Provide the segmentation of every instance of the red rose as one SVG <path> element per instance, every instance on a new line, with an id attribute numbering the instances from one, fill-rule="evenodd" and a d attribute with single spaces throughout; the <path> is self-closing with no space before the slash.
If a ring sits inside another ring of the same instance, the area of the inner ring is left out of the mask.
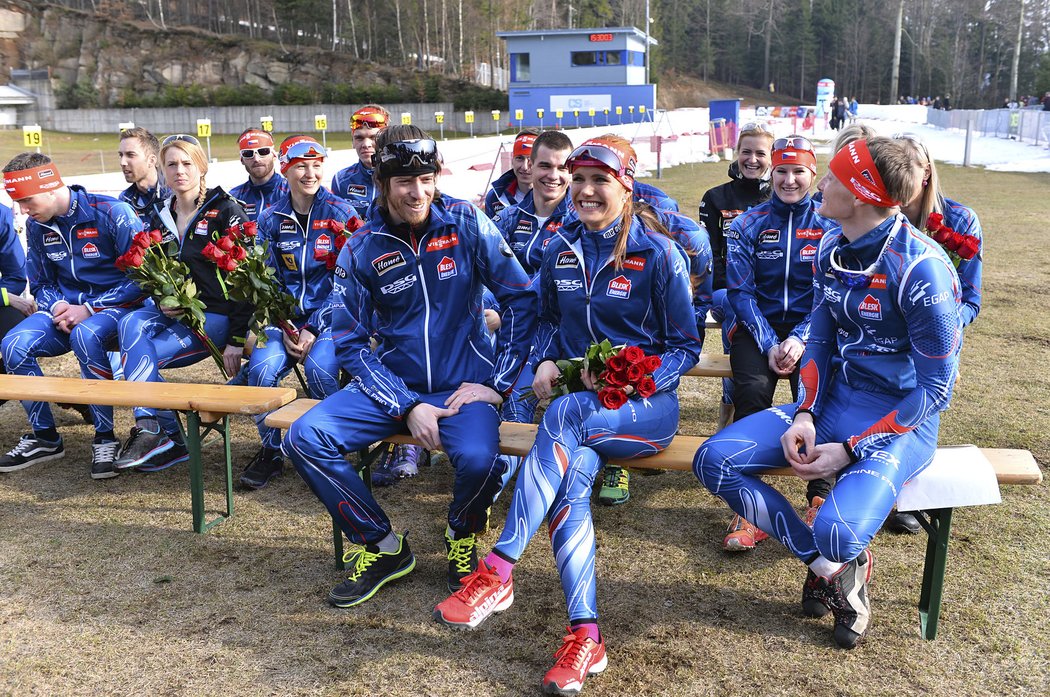
<path id="1" fill-rule="evenodd" d="M 326 260 L 326 270 L 333 270 L 336 265 L 336 256 L 329 255 Z"/>
<path id="2" fill-rule="evenodd" d="M 223 251 L 228 252 L 233 249 L 234 246 L 236 246 L 235 241 L 228 236 L 221 238 L 215 243 L 217 247 Z"/>
<path id="3" fill-rule="evenodd" d="M 950 234 L 947 240 L 943 243 L 945 247 L 949 250 L 953 252 L 957 252 L 962 242 L 961 237 L 957 234 Z"/>
<path id="4" fill-rule="evenodd" d="M 151 243 L 150 233 L 143 231 L 136 234 L 133 238 L 133 246 L 143 250 L 148 248 Z"/>
<path id="5" fill-rule="evenodd" d="M 606 367 L 611 370 L 616 371 L 622 370 L 626 367 L 627 363 L 621 352 L 610 357 L 605 363 Z"/>
<path id="6" fill-rule="evenodd" d="M 336 234 L 342 233 L 345 228 L 344 224 L 339 221 L 331 218 L 328 222 L 328 226 L 331 231 Z"/>
<path id="7" fill-rule="evenodd" d="M 126 263 L 126 259 L 124 255 L 120 255 L 115 261 L 115 265 L 118 270 L 122 271 L 126 271 L 128 267 Z"/>
<path id="8" fill-rule="evenodd" d="M 662 365 L 662 360 L 659 356 L 654 355 L 650 356 L 647 356 L 643 364 L 646 373 L 651 374 Z"/>
<path id="9" fill-rule="evenodd" d="M 230 257 L 237 261 L 244 260 L 247 256 L 247 252 L 244 248 L 239 246 L 235 246 L 229 253 Z"/>
<path id="10" fill-rule="evenodd" d="M 926 230 L 930 232 L 934 232 L 941 229 L 943 225 L 943 215 L 939 213 L 934 212 L 927 217 L 926 226 Z"/>
<path id="11" fill-rule="evenodd" d="M 221 267 L 227 272 L 231 272 L 235 270 L 238 266 L 238 262 L 231 257 L 227 256 L 221 263 Z"/>
<path id="12" fill-rule="evenodd" d="M 231 235 L 235 237 L 239 235 L 241 231 L 241 227 L 240 223 L 235 225 L 232 225 L 225 230 L 225 235 L 229 236 Z"/>
<path id="13" fill-rule="evenodd" d="M 255 237 L 257 233 L 257 223 L 254 221 L 246 221 L 240 226 L 244 236 L 251 237 Z"/>
<path id="14" fill-rule="evenodd" d="M 150 231 L 149 235 L 152 243 L 157 244 L 161 242 L 163 238 L 162 234 L 159 230 L 155 229 Z"/>
<path id="15" fill-rule="evenodd" d="M 608 387 L 601 389 L 598 393 L 598 399 L 602 406 L 606 408 L 616 410 L 623 406 L 627 401 L 627 395 L 619 388 Z"/>
<path id="16" fill-rule="evenodd" d="M 202 256 L 213 261 L 217 261 L 223 255 L 213 243 L 209 242 L 202 250 Z"/>
<path id="17" fill-rule="evenodd" d="M 135 268 L 141 267 L 144 262 L 144 254 L 138 250 L 134 250 L 127 255 L 126 264 L 128 267 Z"/>
<path id="18" fill-rule="evenodd" d="M 608 385 L 612 387 L 625 387 L 628 383 L 626 373 L 625 371 L 606 370 L 602 373 L 605 377 L 601 379 Z"/>
<path id="19" fill-rule="evenodd" d="M 359 217 L 355 216 L 349 219 L 346 223 L 345 228 L 348 232 L 353 232 L 361 228 L 364 224 L 362 220 Z"/>
<path id="20" fill-rule="evenodd" d="M 652 377 L 646 376 L 640 380 L 636 386 L 636 390 L 641 398 L 647 398 L 656 393 L 656 386 Z"/>
<path id="21" fill-rule="evenodd" d="M 965 236 L 957 252 L 961 258 L 969 260 L 973 258 L 979 253 L 980 243 L 976 237 L 970 236 Z"/>
<path id="22" fill-rule="evenodd" d="M 644 365 L 640 364 L 629 365 L 627 369 L 626 374 L 628 383 L 632 385 L 637 385 L 641 379 L 645 376 L 645 372 Z"/>
<path id="23" fill-rule="evenodd" d="M 314 248 L 314 260 L 326 260 L 330 253 L 322 249 Z"/>
<path id="24" fill-rule="evenodd" d="M 640 348 L 636 346 L 628 346 L 621 350 L 620 355 L 630 364 L 636 364 L 644 360 L 645 356 L 644 351 Z"/>
<path id="25" fill-rule="evenodd" d="M 931 236 L 934 240 L 943 245 L 947 243 L 951 236 L 950 231 L 944 227 L 931 231 Z"/>
<path id="26" fill-rule="evenodd" d="M 345 246 L 347 239 L 344 235 L 339 235 L 334 239 L 334 244 L 336 251 L 339 251 Z"/>

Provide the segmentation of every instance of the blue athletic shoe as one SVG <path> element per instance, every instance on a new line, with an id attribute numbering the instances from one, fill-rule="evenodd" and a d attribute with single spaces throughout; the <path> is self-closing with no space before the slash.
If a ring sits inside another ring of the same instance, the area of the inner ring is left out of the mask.
<path id="1" fill-rule="evenodd" d="M 412 445 L 396 445 L 393 456 L 387 458 L 372 470 L 372 486 L 391 486 L 401 479 L 413 477 L 418 474 L 418 468 L 422 461 L 429 458 L 429 453 L 420 446 Z"/>

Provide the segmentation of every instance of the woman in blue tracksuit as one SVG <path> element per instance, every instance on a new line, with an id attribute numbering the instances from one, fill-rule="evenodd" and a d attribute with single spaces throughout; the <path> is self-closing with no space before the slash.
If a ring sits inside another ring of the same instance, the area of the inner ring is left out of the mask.
<path id="1" fill-rule="evenodd" d="M 416 565 L 405 536 L 394 532 L 386 514 L 344 455 L 395 434 L 411 433 L 428 448 L 444 449 L 456 471 L 445 537 L 449 588 L 454 590 L 476 565 L 476 533 L 483 530 L 505 466 L 498 453 L 499 421 L 497 407 L 516 379 L 535 326 L 535 295 L 524 272 L 490 220 L 471 204 L 436 192 L 440 158 L 434 141 L 414 125 L 394 125 L 379 133 L 374 161 L 379 193 L 371 218 L 345 245 L 335 266 L 332 299 L 332 334 L 340 366 L 355 378 L 348 386 L 325 399 L 291 426 L 282 444 L 285 453 L 351 542 L 359 545 L 349 577 L 329 593 L 330 604 L 347 608 L 368 601 L 385 583 L 408 574 Z M 492 291 L 502 309 L 502 325 L 494 351 L 482 320 L 484 287 Z"/>
<path id="2" fill-rule="evenodd" d="M 559 372 L 554 360 L 583 355 L 591 343 L 607 339 L 614 344 L 631 344 L 663 359 L 654 376 L 658 391 L 648 399 L 632 398 L 619 411 L 600 406 L 595 391 L 573 393 L 555 399 L 546 410 L 534 446 L 522 465 L 500 541 L 458 591 L 435 608 L 435 620 L 453 627 L 475 627 L 493 613 L 508 608 L 513 600 L 512 569 L 546 516 L 571 625 L 553 667 L 543 679 L 546 690 L 565 694 L 578 692 L 588 674 L 599 673 L 606 665 L 605 645 L 598 629 L 595 578 L 595 543 L 589 502 L 591 487 L 606 458 L 644 457 L 661 451 L 672 441 L 678 425 L 677 386 L 681 375 L 696 363 L 700 348 L 691 307 L 688 268 L 677 245 L 668 237 L 648 232 L 660 224 L 652 217 L 635 216 L 631 194 L 636 157 L 628 141 L 608 134 L 585 142 L 569 158 L 572 198 L 579 219 L 565 225 L 547 247 L 541 271 L 540 324 L 531 359 L 536 364 L 534 388 L 540 397 L 548 398 Z"/>
<path id="3" fill-rule="evenodd" d="M 267 245 L 278 282 L 295 300 L 295 316 L 291 320 L 297 335 L 272 326 L 265 329 L 265 346 L 256 345 L 249 360 L 248 384 L 254 386 L 276 386 L 296 363 L 303 363 L 310 398 L 323 399 L 339 389 L 339 370 L 331 335 L 331 294 L 334 263 L 348 222 L 355 217 L 353 207 L 321 186 L 326 149 L 313 138 L 299 135 L 285 139 L 280 146 L 280 170 L 287 177 L 289 192 L 276 199 L 259 219 L 258 240 Z M 261 488 L 281 473 L 283 465 L 279 430 L 265 425 L 265 413 L 254 417 L 263 446 L 240 477 L 240 484 L 249 489 Z"/>
<path id="4" fill-rule="evenodd" d="M 805 345 L 813 299 L 813 261 L 826 224 L 817 214 L 809 193 L 816 173 L 816 162 L 811 143 L 800 135 L 774 140 L 771 153 L 773 195 L 770 199 L 735 218 L 727 232 L 727 299 L 737 318 L 737 326 L 731 330 L 730 360 L 733 373 L 735 413 L 737 418 L 743 418 L 771 406 L 777 381 L 783 377 L 790 380 L 793 395 L 797 394 L 798 362 Z M 723 540 L 725 551 L 747 551 L 765 536 L 745 519 L 735 515 Z"/>
<path id="5" fill-rule="evenodd" d="M 936 449 L 940 412 L 948 406 L 956 375 L 961 336 L 959 279 L 949 261 L 933 240 L 915 229 L 899 211 L 900 201 L 910 201 L 920 185 L 922 170 L 901 142 L 878 137 L 851 143 L 836 154 L 822 183 L 821 215 L 840 223 L 820 240 L 814 275 L 816 300 L 811 317 L 810 337 L 801 360 L 801 386 L 798 403 L 769 409 L 735 423 L 707 441 L 696 453 L 693 470 L 703 485 L 784 545 L 809 568 L 802 595 L 803 612 L 811 617 L 833 612 L 837 645 L 853 648 L 869 627 L 870 609 L 867 591 L 873 560 L 867 547 L 893 505 L 902 486 L 930 463 Z M 789 465 L 803 479 L 838 477 L 811 528 L 799 517 L 787 499 L 757 476 L 766 470 Z"/>
<path id="6" fill-rule="evenodd" d="M 219 187 L 207 188 L 205 178 L 208 168 L 207 159 L 197 139 L 187 135 L 172 135 L 162 142 L 161 163 L 165 181 L 174 194 L 158 216 L 164 226 L 162 239 L 178 242 L 178 260 L 186 264 L 200 300 L 206 305 L 204 332 L 214 345 L 221 348 L 226 375 L 235 375 L 239 370 L 252 307 L 229 297 L 225 282 L 226 273 L 202 254 L 205 246 L 225 234 L 228 228 L 244 223 L 248 217 L 239 203 Z M 189 366 L 207 358 L 210 353 L 205 343 L 179 318 L 183 313 L 180 308 L 163 309 L 152 303 L 123 317 L 118 330 L 125 379 L 129 381 L 161 382 L 160 369 Z M 114 465 L 117 470 L 136 468 L 140 471 L 157 471 L 189 459 L 175 418 L 171 411 L 135 408 L 136 424 Z"/>

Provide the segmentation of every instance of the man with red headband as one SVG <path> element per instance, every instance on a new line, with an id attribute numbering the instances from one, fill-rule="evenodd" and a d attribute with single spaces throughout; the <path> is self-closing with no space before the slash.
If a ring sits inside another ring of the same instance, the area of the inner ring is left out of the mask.
<path id="1" fill-rule="evenodd" d="M 131 205 L 106 196 L 91 194 L 78 186 L 65 186 L 55 164 L 45 154 L 21 153 L 3 167 L 5 191 L 29 218 L 27 228 L 29 283 L 40 309 L 17 325 L 4 338 L 0 347 L 7 372 L 22 375 L 43 375 L 36 358 L 75 353 L 84 379 L 112 379 L 112 367 L 105 347 L 117 334 L 119 320 L 142 301 L 144 293 L 115 266 L 116 259 L 130 248 L 133 235 L 142 230 L 142 222 Z M 18 444 L 0 459 L 0 472 L 17 471 L 38 462 L 61 458 L 65 450 L 48 403 L 28 400 L 23 401 L 33 432 L 22 436 Z M 112 466 L 120 447 L 114 434 L 112 407 L 90 406 L 96 434 L 92 447 L 91 478 L 100 479 L 117 475 Z"/>
<path id="2" fill-rule="evenodd" d="M 355 111 L 350 117 L 353 145 L 358 158 L 358 162 L 340 171 L 333 177 L 331 188 L 333 193 L 349 202 L 355 208 L 357 216 L 363 220 L 367 219 L 369 209 L 375 197 L 375 184 L 373 180 L 373 167 L 372 158 L 375 152 L 375 140 L 378 134 L 390 124 L 390 115 L 387 110 L 377 104 L 369 104 Z"/>
<path id="3" fill-rule="evenodd" d="M 533 145 L 541 130 L 530 127 L 522 130 L 516 136 L 513 143 L 511 168 L 494 181 L 485 198 L 484 209 L 487 215 L 491 218 L 505 208 L 521 203 L 532 188 L 531 169 L 531 157 Z"/>
<path id="4" fill-rule="evenodd" d="M 248 181 L 230 190 L 230 195 L 239 200 L 250 220 L 258 221 L 263 211 L 281 196 L 287 194 L 287 183 L 283 175 L 277 172 L 277 153 L 272 136 L 263 130 L 250 128 L 242 132 L 238 140 L 240 160 L 248 175 Z"/>
<path id="5" fill-rule="evenodd" d="M 796 555 L 809 568 L 802 592 L 802 612 L 812 618 L 834 613 L 834 642 L 850 649 L 863 637 L 871 622 L 868 588 L 874 561 L 868 546 L 889 513 L 903 485 L 931 462 L 936 450 L 940 414 L 950 403 L 961 343 L 960 284 L 953 266 L 933 239 L 914 229 L 900 211 L 900 202 L 911 200 L 921 183 L 922 169 L 901 142 L 878 137 L 851 143 L 836 154 L 819 186 L 824 198 L 819 213 L 840 223 L 822 237 L 814 262 L 815 297 L 809 339 L 801 359 L 801 383 L 798 402 L 761 411 L 722 430 L 697 450 L 693 471 L 706 487 Z M 789 465 L 802 479 L 838 478 L 810 528 L 799 516 L 787 499 L 758 477 L 763 471 Z"/>

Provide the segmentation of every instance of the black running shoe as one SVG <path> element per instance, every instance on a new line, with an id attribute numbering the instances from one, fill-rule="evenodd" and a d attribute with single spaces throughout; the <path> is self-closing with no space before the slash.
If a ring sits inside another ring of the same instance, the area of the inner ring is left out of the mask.
<path id="1" fill-rule="evenodd" d="M 263 447 L 256 454 L 249 463 L 240 477 L 239 482 L 242 487 L 249 490 L 257 490 L 263 488 L 274 478 L 282 474 L 284 459 L 282 454 L 279 450 Z"/>
<path id="2" fill-rule="evenodd" d="M 114 461 L 114 469 L 119 470 L 130 469 L 153 463 L 154 459 L 161 460 L 161 455 L 173 447 L 175 443 L 163 432 L 153 433 L 138 427 L 132 427 L 129 438 L 122 448 L 120 456 Z"/>
<path id="3" fill-rule="evenodd" d="M 172 441 L 172 447 L 167 450 L 153 456 L 143 464 L 136 467 L 134 471 L 147 473 L 160 471 L 189 460 L 189 455 L 186 446 L 181 442 L 176 442 Z"/>
<path id="4" fill-rule="evenodd" d="M 893 509 L 884 523 L 884 528 L 892 532 L 900 534 L 917 534 L 922 530 L 921 525 L 915 515 L 909 512 L 903 512 Z"/>
<path id="5" fill-rule="evenodd" d="M 396 535 L 400 545 L 396 552 L 383 552 L 373 545 L 362 547 L 354 554 L 348 556 L 354 565 L 348 578 L 329 592 L 328 601 L 335 607 L 346 608 L 358 605 L 370 599 L 385 584 L 406 575 L 415 568 L 415 559 L 408 546 L 406 535 Z"/>
<path id="6" fill-rule="evenodd" d="M 802 590 L 802 606 L 803 614 L 808 617 L 817 618 L 825 616 L 830 610 L 823 594 L 825 584 L 821 584 L 819 578 L 812 570 L 808 570 L 807 577 Z"/>
<path id="7" fill-rule="evenodd" d="M 873 557 L 869 549 L 865 549 L 857 558 L 847 563 L 828 580 L 822 578 L 818 581 L 824 588 L 824 596 L 835 618 L 834 639 L 840 647 L 850 649 L 854 648 L 867 631 L 870 623 L 870 605 L 867 591 L 873 567 Z"/>
<path id="8" fill-rule="evenodd" d="M 55 442 L 40 439 L 30 433 L 22 435 L 17 445 L 0 458 L 0 472 L 6 473 L 24 469 L 36 463 L 62 458 L 64 454 L 64 447 L 61 437 Z"/>
<path id="9" fill-rule="evenodd" d="M 462 587 L 462 579 L 476 570 L 478 565 L 476 535 L 472 533 L 461 537 L 457 533 L 454 538 L 449 536 L 446 530 L 445 542 L 448 564 L 447 584 L 450 593 L 454 593 Z"/>
<path id="10" fill-rule="evenodd" d="M 113 465 L 120 452 L 120 442 L 114 441 L 96 442 L 92 444 L 92 464 L 90 474 L 92 479 L 103 479 L 115 477 L 119 475 L 119 471 L 115 470 Z"/>

